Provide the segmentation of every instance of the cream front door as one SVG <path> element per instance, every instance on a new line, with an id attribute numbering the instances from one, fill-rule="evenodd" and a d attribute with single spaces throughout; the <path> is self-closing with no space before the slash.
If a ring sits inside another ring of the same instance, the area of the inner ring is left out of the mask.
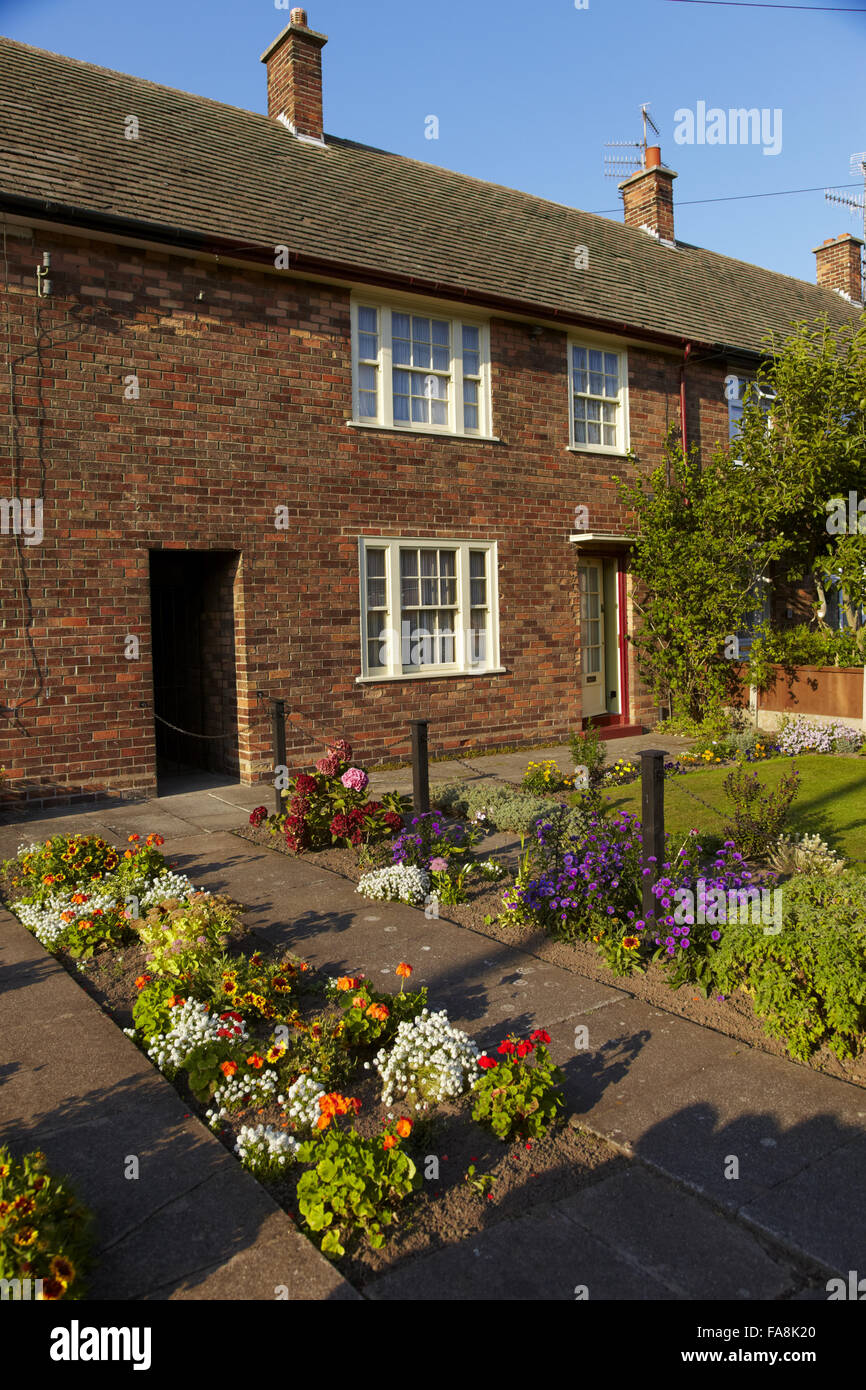
<path id="1" fill-rule="evenodd" d="M 602 571 L 602 562 L 588 561 L 578 567 L 580 607 L 579 605 L 583 704 L 582 708 L 584 717 L 606 713 L 604 654 L 604 621 Z"/>

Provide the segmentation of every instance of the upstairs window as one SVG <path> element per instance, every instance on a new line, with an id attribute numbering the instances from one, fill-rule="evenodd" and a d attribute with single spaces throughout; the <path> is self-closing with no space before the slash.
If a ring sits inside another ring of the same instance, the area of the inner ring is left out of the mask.
<path id="1" fill-rule="evenodd" d="M 626 394 L 627 368 L 625 354 L 589 344 L 571 343 L 569 347 L 569 372 L 571 428 L 571 447 L 596 452 L 624 453 L 627 448 Z"/>
<path id="2" fill-rule="evenodd" d="M 728 402 L 729 439 L 733 463 L 737 466 L 743 466 L 742 458 L 734 456 L 736 452 L 736 441 L 740 434 L 743 415 L 747 397 L 751 391 L 750 399 L 754 400 L 756 392 L 758 402 L 768 421 L 776 393 L 758 384 L 754 377 L 731 375 L 726 380 L 726 394 Z"/>
<path id="3" fill-rule="evenodd" d="M 490 435 L 488 330 L 486 324 L 368 302 L 353 304 L 354 422 L 391 428 L 483 437 Z"/>

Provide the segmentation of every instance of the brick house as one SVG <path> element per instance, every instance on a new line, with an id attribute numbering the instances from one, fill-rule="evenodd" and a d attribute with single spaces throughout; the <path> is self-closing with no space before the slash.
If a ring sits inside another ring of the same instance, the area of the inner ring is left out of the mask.
<path id="1" fill-rule="evenodd" d="M 158 774 L 196 766 L 254 783 L 272 775 L 271 724 L 259 691 L 288 701 L 288 764 L 307 765 L 329 735 L 344 734 L 368 762 L 406 749 L 409 718 L 429 717 L 433 747 L 452 749 L 556 739 L 591 718 L 611 737 L 654 722 L 627 640 L 634 623 L 628 527 L 612 480 L 657 463 L 670 425 L 703 450 L 728 441 L 735 409 L 724 396 L 725 375 L 754 373 L 765 333 L 823 313 L 839 324 L 858 316 L 861 243 L 848 235 L 819 247 L 817 287 L 675 240 L 672 172 L 650 148 L 644 168 L 622 184 L 623 224 L 323 133 L 321 36 L 297 9 L 267 51 L 267 117 L 0 39 L 0 197 L 3 323 L 0 416 L 6 425 L 0 492 L 2 682 L 0 744 L 7 807 L 155 794 Z"/>

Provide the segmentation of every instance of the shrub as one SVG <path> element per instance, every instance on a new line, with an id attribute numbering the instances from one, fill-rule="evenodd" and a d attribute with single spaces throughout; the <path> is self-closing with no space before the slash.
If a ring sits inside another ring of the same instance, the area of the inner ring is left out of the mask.
<path id="1" fill-rule="evenodd" d="M 500 1063 L 484 1054 L 477 1060 L 484 1073 L 473 1088 L 475 1102 L 472 1113 L 473 1119 L 488 1126 L 499 1139 L 540 1139 L 554 1122 L 564 1103 L 561 1088 L 564 1073 L 551 1062 L 546 1045 L 551 1040 L 546 1032 L 538 1029 L 525 1040 L 512 1033 L 496 1049 L 503 1059 Z"/>
<path id="2" fill-rule="evenodd" d="M 339 740 L 328 747 L 326 755 L 317 762 L 315 772 L 298 774 L 283 793 L 287 803 L 286 811 L 279 816 L 270 817 L 267 822 L 272 832 L 283 831 L 288 848 L 298 853 L 334 845 L 348 847 L 375 842 L 397 833 L 403 826 L 401 798 L 395 793 L 386 793 L 380 801 L 367 801 L 368 776 L 364 769 L 351 764 L 352 749 L 345 741 Z M 262 808 L 255 808 L 250 817 L 250 823 L 257 826 L 263 822 Z"/>
<path id="3" fill-rule="evenodd" d="M 548 798 L 528 795 L 511 787 L 484 782 L 474 784 L 456 783 L 435 785 L 431 790 L 431 799 L 447 814 L 470 820 L 480 815 L 496 830 L 524 834 L 532 833 L 536 822 L 551 815 L 551 804 Z"/>
<path id="4" fill-rule="evenodd" d="M 30 1152 L 17 1162 L 8 1147 L 0 1147 L 0 1278 L 7 1280 L 38 1280 L 33 1296 L 44 1301 L 75 1300 L 82 1297 L 82 1271 L 89 1259 L 91 1244 L 91 1215 L 74 1195 L 67 1182 L 48 1172 L 46 1156 L 40 1151 Z M 34 1286 L 25 1284 L 23 1292 Z"/>
<path id="5" fill-rule="evenodd" d="M 794 879 L 783 888 L 783 926 L 778 935 L 747 926 L 725 932 L 714 962 L 716 984 L 727 993 L 741 986 L 752 996 L 755 1010 L 770 1035 L 784 1039 L 791 1056 L 804 1061 L 825 1042 L 840 1059 L 858 1053 L 866 1026 L 866 878 L 851 870 L 835 875 L 808 874 Z"/>
<path id="6" fill-rule="evenodd" d="M 408 826 L 399 834 L 392 847 L 392 862 L 396 864 L 414 865 L 425 871 L 429 871 L 433 860 L 449 861 L 456 858 L 468 858 L 471 848 L 481 837 L 482 833 L 475 824 L 467 827 L 457 821 L 449 825 L 438 812 L 429 812 L 413 818 Z"/>
<path id="7" fill-rule="evenodd" d="M 788 816 L 791 805 L 799 790 L 799 774 L 796 769 L 781 779 L 775 790 L 767 790 L 759 780 L 757 773 L 749 773 L 741 763 L 725 778 L 723 789 L 731 807 L 731 818 L 724 828 L 726 836 L 734 841 L 746 858 L 761 858 L 767 855 L 777 840 Z"/>

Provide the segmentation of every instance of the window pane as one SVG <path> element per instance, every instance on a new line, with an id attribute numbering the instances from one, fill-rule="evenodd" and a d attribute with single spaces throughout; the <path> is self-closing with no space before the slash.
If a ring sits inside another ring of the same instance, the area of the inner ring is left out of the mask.
<path id="1" fill-rule="evenodd" d="M 618 377 L 619 371 L 618 359 L 617 354 L 605 353 L 604 358 L 604 370 L 606 374 L 613 376 Z"/>
<path id="2" fill-rule="evenodd" d="M 463 389 L 464 404 L 477 404 L 478 396 L 478 386 L 476 382 L 464 380 Z"/>
<path id="3" fill-rule="evenodd" d="M 591 444 L 597 444 L 601 442 L 601 437 L 599 425 L 591 423 L 587 425 L 587 442 Z"/>
<path id="4" fill-rule="evenodd" d="M 446 372 L 450 370 L 451 363 L 450 356 L 450 349 L 447 347 L 433 346 L 432 365 L 434 369 Z"/>
<path id="5" fill-rule="evenodd" d="M 439 553 L 439 568 L 440 574 L 451 576 L 456 575 L 456 552 L 452 550 L 441 550 Z"/>
<path id="6" fill-rule="evenodd" d="M 466 405 L 464 408 L 464 428 L 468 430 L 476 430 L 479 428 L 478 419 L 478 410 L 476 406 Z"/>
<path id="7" fill-rule="evenodd" d="M 366 552 L 368 577 L 384 577 L 386 572 L 385 563 L 385 551 L 378 549 L 368 549 Z"/>
<path id="8" fill-rule="evenodd" d="M 359 394 L 359 407 L 361 418 L 376 418 L 378 413 L 377 396 L 368 392 L 361 391 Z"/>
<path id="9" fill-rule="evenodd" d="M 432 320 L 432 341 L 434 344 L 443 345 L 450 348 L 450 323 L 447 321 Z"/>
<path id="10" fill-rule="evenodd" d="M 475 351 L 480 350 L 480 331 L 478 327 L 463 325 L 462 334 L 464 356 L 467 351 Z"/>
<path id="11" fill-rule="evenodd" d="M 575 439 L 576 443 L 586 443 L 586 429 L 585 424 L 581 421 L 575 421 Z"/>
<path id="12" fill-rule="evenodd" d="M 619 382 L 617 377 L 605 375 L 604 380 L 604 394 L 610 397 L 616 397 L 619 393 Z"/>
<path id="13" fill-rule="evenodd" d="M 603 394 L 603 386 L 604 378 L 600 373 L 591 372 L 589 378 L 590 383 L 589 388 L 590 394 L 595 395 L 599 395 Z"/>
<path id="14" fill-rule="evenodd" d="M 363 364 L 359 366 L 359 385 L 362 390 L 369 391 L 375 391 L 377 388 L 377 367 Z"/>
<path id="15" fill-rule="evenodd" d="M 615 447 L 616 443 L 616 429 L 604 424 L 603 428 L 604 440 L 604 444 L 611 447 Z"/>
<path id="16" fill-rule="evenodd" d="M 378 355 L 378 339 L 374 336 L 363 333 L 359 335 L 359 357 L 362 359 L 376 359 Z"/>
<path id="17" fill-rule="evenodd" d="M 601 351 L 591 349 L 589 352 L 589 366 L 591 372 L 603 372 L 603 355 Z"/>
<path id="18" fill-rule="evenodd" d="M 585 371 L 587 364 L 587 354 L 584 348 L 575 347 L 573 350 L 573 366 L 575 371 Z"/>
<path id="19" fill-rule="evenodd" d="M 430 320 L 425 318 L 413 317 L 412 322 L 412 334 L 414 341 L 430 342 Z"/>
<path id="20" fill-rule="evenodd" d="M 585 393 L 587 389 L 587 372 L 580 370 L 575 370 L 574 377 L 574 391 L 577 393 Z"/>
<path id="21" fill-rule="evenodd" d="M 472 609 L 470 619 L 470 639 L 468 644 L 470 660 L 477 663 L 485 663 L 487 659 L 487 615 L 485 609 Z"/>
<path id="22" fill-rule="evenodd" d="M 585 415 L 587 420 L 596 421 L 601 419 L 601 403 L 593 400 L 588 400 L 584 402 L 585 410 Z"/>
<path id="23" fill-rule="evenodd" d="M 358 323 L 360 332 L 365 333 L 378 334 L 378 314 L 376 309 L 371 307 L 359 307 L 358 312 Z"/>
<path id="24" fill-rule="evenodd" d="M 394 312 L 392 315 L 392 337 L 410 338 L 410 318 L 408 314 Z"/>
<path id="25" fill-rule="evenodd" d="M 395 365 L 409 365 L 411 361 L 411 347 L 409 341 L 406 339 L 394 337 L 392 340 L 392 360 Z"/>
<path id="26" fill-rule="evenodd" d="M 479 352 L 464 350 L 463 357 L 463 370 L 465 376 L 476 376 L 480 375 L 480 356 Z"/>

